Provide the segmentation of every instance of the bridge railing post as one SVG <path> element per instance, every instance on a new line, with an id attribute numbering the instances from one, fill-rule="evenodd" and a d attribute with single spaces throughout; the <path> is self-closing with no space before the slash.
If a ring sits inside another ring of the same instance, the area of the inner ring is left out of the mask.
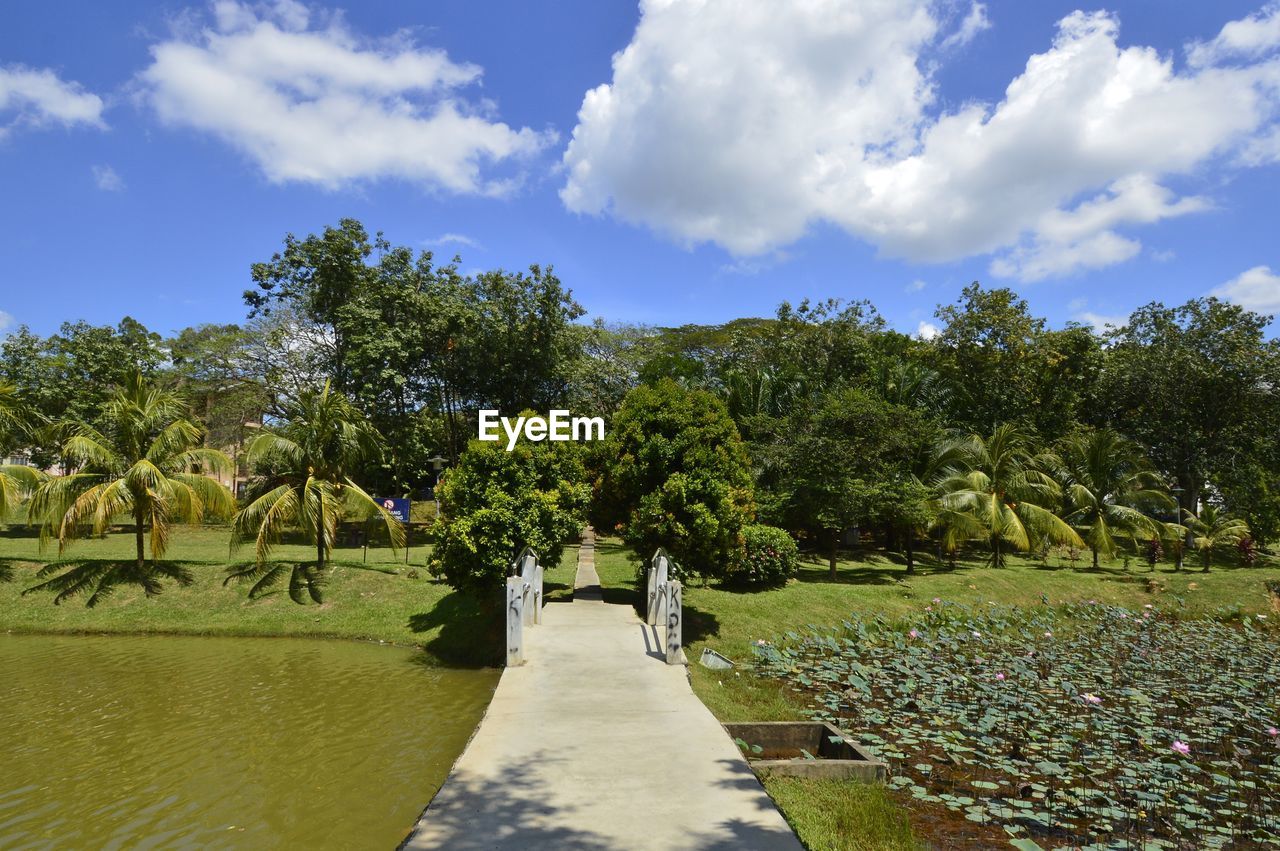
<path id="1" fill-rule="evenodd" d="M 669 572 L 669 558 L 663 548 L 659 548 L 652 557 L 646 579 L 647 593 L 646 623 L 650 625 L 658 625 L 661 621 L 661 611 L 664 604 L 664 594 Z"/>
<path id="2" fill-rule="evenodd" d="M 682 587 L 679 581 L 673 580 L 668 583 L 666 598 L 666 661 L 668 665 L 681 664 L 685 661 L 682 650 Z"/>
<path id="3" fill-rule="evenodd" d="M 518 576 L 508 576 L 506 584 L 506 666 L 520 666 L 524 661 L 523 627 L 524 619 L 524 580 Z"/>

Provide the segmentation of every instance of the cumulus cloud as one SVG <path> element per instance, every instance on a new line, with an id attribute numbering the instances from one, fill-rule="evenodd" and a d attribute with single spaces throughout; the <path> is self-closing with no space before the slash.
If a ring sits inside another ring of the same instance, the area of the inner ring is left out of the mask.
<path id="1" fill-rule="evenodd" d="M 551 134 L 510 127 L 496 118 L 492 102 L 465 94 L 478 86 L 483 70 L 472 64 L 453 62 L 443 50 L 420 47 L 403 33 L 381 40 L 362 38 L 347 27 L 340 14 L 321 15 L 292 0 L 261 6 L 221 0 L 213 5 L 212 22 L 152 46 L 152 64 L 138 77 L 143 97 L 166 124 L 211 133 L 249 156 L 271 182 L 302 182 L 333 188 L 364 180 L 397 178 L 457 193 L 501 194 L 511 189 L 516 178 L 492 176 L 492 167 L 530 157 L 555 139 Z"/>
<path id="2" fill-rule="evenodd" d="M 15 324 L 14 316 L 0 309 L 0 333 L 5 332 Z"/>
<path id="3" fill-rule="evenodd" d="M 50 124 L 58 124 L 68 127 L 82 124 L 100 128 L 105 126 L 101 116 L 105 104 L 99 96 L 85 90 L 79 83 L 64 81 L 52 70 L 27 68 L 20 65 L 0 66 L 0 138 L 16 125 L 40 126 Z"/>
<path id="4" fill-rule="evenodd" d="M 1097 333 L 1102 333 L 1123 327 L 1128 323 L 1128 317 L 1119 315 L 1107 315 L 1089 311 L 1081 311 L 1072 316 L 1076 320 L 1092 326 Z"/>
<path id="5" fill-rule="evenodd" d="M 928 341 L 934 339 L 941 333 L 941 329 L 936 325 L 927 321 L 920 321 L 918 325 L 914 336 L 919 339 Z"/>
<path id="6" fill-rule="evenodd" d="M 1280 315 L 1280 275 L 1273 273 L 1269 266 L 1261 265 L 1247 270 L 1228 282 L 1214 289 L 1210 294 L 1239 305 L 1249 310 L 1265 314 Z"/>
<path id="7" fill-rule="evenodd" d="M 936 8 L 925 0 L 797 0 L 783 16 L 774 6 L 722 0 L 641 0 L 642 17 L 630 44 L 614 57 L 612 81 L 586 93 L 564 161 L 567 177 L 560 196 L 569 210 L 642 224 L 683 244 L 716 243 L 737 255 L 758 254 L 789 244 L 818 222 L 833 223 L 891 256 L 918 262 L 942 262 L 983 254 L 994 255 L 993 272 L 1033 280 L 1121 262 L 1142 250 L 1132 228 L 1208 208 L 1207 199 L 1178 197 L 1168 181 L 1237 154 L 1276 127 L 1280 61 L 1265 55 L 1228 66 L 1209 64 L 1181 70 L 1154 48 L 1118 45 L 1119 21 L 1109 14 L 1075 12 L 1059 21 L 1055 38 L 1044 52 L 1031 56 L 998 103 L 970 103 L 950 112 L 937 110 L 929 72 L 942 48 Z"/>
<path id="8" fill-rule="evenodd" d="M 93 165 L 91 169 L 95 184 L 100 190 L 113 192 L 125 189 L 125 183 L 118 173 L 109 165 Z"/>

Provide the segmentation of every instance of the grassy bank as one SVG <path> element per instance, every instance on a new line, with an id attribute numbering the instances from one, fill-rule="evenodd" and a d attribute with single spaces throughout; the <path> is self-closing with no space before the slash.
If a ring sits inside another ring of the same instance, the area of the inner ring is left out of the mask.
<path id="1" fill-rule="evenodd" d="M 78 542 L 60 558 L 55 548 L 43 554 L 30 530 L 12 528 L 0 534 L 0 569 L 8 578 L 0 583 L 0 632 L 143 633 L 252 636 L 296 636 L 372 640 L 422 647 L 438 664 L 465 667 L 499 664 L 503 638 L 497 614 L 482 611 L 476 601 L 429 577 L 424 567 L 428 551 L 424 546 L 411 547 L 408 554 L 375 547 L 365 553 L 361 547 L 336 549 L 324 585 L 324 602 L 319 605 L 298 605 L 289 598 L 284 584 L 252 601 L 247 598 L 248 585 L 233 581 L 224 587 L 227 564 L 249 564 L 252 549 L 229 553 L 226 527 L 176 528 L 167 559 L 189 570 L 195 581 L 187 587 L 166 580 L 162 594 L 148 599 L 139 587 L 124 585 L 91 610 L 79 597 L 54 606 L 52 593 L 36 591 L 23 596 L 22 592 L 41 582 L 36 573 L 46 565 L 71 567 L 88 563 L 130 560 L 134 554 L 132 532 L 114 532 L 103 538 Z M 302 562 L 314 557 L 310 546 L 284 543 L 273 554 L 282 564 Z M 547 573 L 548 595 L 572 586 L 569 569 Z M 569 550 L 563 563 L 576 564 L 576 550 Z"/>
<path id="2" fill-rule="evenodd" d="M 749 665 L 754 641 L 775 639 L 790 630 L 840 625 L 853 611 L 895 619 L 916 614 L 936 598 L 966 604 L 996 603 L 1029 606 L 1095 600 L 1139 609 L 1149 603 L 1193 618 L 1237 611 L 1243 614 L 1272 614 L 1275 604 L 1264 583 L 1280 580 L 1280 568 L 1273 562 L 1258 567 L 1216 566 L 1206 575 L 1194 564 L 1178 573 L 1168 564 L 1149 572 L 1147 564 L 1088 566 L 1087 562 L 1058 564 L 1015 558 L 1003 569 L 986 568 L 980 555 L 959 562 L 954 569 L 944 564 L 917 563 L 917 575 L 908 577 L 903 566 L 882 555 L 872 554 L 838 564 L 838 580 L 831 583 L 826 563 L 803 563 L 798 579 L 781 588 L 751 593 L 690 583 L 684 589 L 685 641 L 694 691 L 722 722 L 804 719 L 805 701 L 773 680 L 760 679 L 745 671 L 711 671 L 695 663 L 705 646 Z M 808 846 L 814 849 L 894 849 L 919 847 L 918 834 L 936 841 L 927 827 L 931 814 L 887 790 L 855 784 L 770 780 L 766 785 Z M 634 584 L 636 561 L 616 540 L 604 539 L 598 543 L 597 566 L 608 600 L 639 603 Z"/>

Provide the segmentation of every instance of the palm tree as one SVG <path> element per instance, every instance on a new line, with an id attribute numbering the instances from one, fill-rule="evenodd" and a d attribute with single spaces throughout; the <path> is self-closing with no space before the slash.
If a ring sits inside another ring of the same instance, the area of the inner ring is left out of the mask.
<path id="1" fill-rule="evenodd" d="M 1158 475 L 1148 466 L 1135 445 L 1110 429 L 1079 431 L 1063 440 L 1061 474 L 1066 504 L 1064 519 L 1075 528 L 1091 551 L 1093 568 L 1099 567 L 1099 554 L 1111 559 L 1116 555 L 1118 534 L 1136 542 L 1140 534 L 1148 539 L 1161 536 L 1162 525 L 1143 510 L 1159 506 L 1172 507 L 1173 501 L 1162 489 Z"/>
<path id="2" fill-rule="evenodd" d="M 1196 549 L 1200 551 L 1203 561 L 1203 573 L 1209 571 L 1213 549 L 1223 545 L 1233 545 L 1249 535 L 1250 531 L 1245 520 L 1232 517 L 1211 504 L 1202 507 L 1198 515 L 1185 511 L 1186 525 L 1194 535 L 1193 541 Z"/>
<path id="3" fill-rule="evenodd" d="M 24 497 L 33 491 L 44 478 L 41 472 L 27 465 L 0 465 L 0 521 L 7 517 L 17 506 Z M 12 441 L 23 432 L 25 423 L 16 389 L 12 384 L 0 383 L 0 443 Z"/>
<path id="4" fill-rule="evenodd" d="M 161 592 L 160 579 L 167 576 L 188 585 L 192 580 L 189 572 L 179 566 L 159 563 L 166 552 L 174 523 L 197 523 L 208 517 L 229 517 L 235 504 L 228 489 L 205 472 L 226 470 L 230 463 L 223 453 L 202 446 L 203 430 L 187 416 L 187 407 L 177 395 L 153 387 L 137 372 L 105 403 L 98 428 L 78 426 L 64 444 L 63 453 L 74 472 L 48 479 L 35 490 L 30 507 L 31 519 L 41 523 L 41 546 L 56 537 L 61 553 L 84 533 L 104 534 L 117 517 L 128 514 L 134 521 L 136 556 L 135 563 L 86 562 L 25 591 L 56 590 L 55 603 L 93 588 L 87 605 L 93 606 L 122 581 L 141 585 L 149 597 Z M 148 531 L 152 563 L 145 562 Z M 57 568 L 52 564 L 40 572 L 43 577 Z"/>
<path id="5" fill-rule="evenodd" d="M 298 603 L 304 602 L 304 593 L 320 603 L 321 572 L 333 547 L 340 518 L 350 512 L 379 517 L 387 527 L 393 547 L 404 545 L 404 526 L 353 481 L 353 475 L 361 464 L 378 458 L 381 439 L 363 415 L 326 382 L 322 392 L 305 392 L 286 409 L 282 427 L 259 434 L 246 450 L 246 459 L 263 473 L 253 487 L 256 497 L 236 515 L 233 526 L 233 548 L 253 539 L 255 546 L 255 563 L 248 568 L 229 567 L 227 581 L 238 578 L 256 580 L 249 592 L 251 598 L 269 589 L 290 572 L 289 595 Z M 299 529 L 315 549 L 316 563 L 289 566 L 269 563 L 268 557 L 286 529 Z"/>
<path id="6" fill-rule="evenodd" d="M 992 565 L 1004 566 L 1005 550 L 1029 551 L 1039 541 L 1083 546 L 1080 536 L 1050 508 L 1061 494 L 1059 486 L 1047 471 L 1061 463 L 1053 455 L 1033 453 L 1030 437 L 1011 424 L 1000 425 L 988 438 L 973 435 L 944 442 L 939 448 L 939 468 L 947 472 L 938 485 L 941 495 L 937 501 L 941 510 L 956 515 L 969 515 L 979 522 L 992 550 Z M 960 528 L 959 517 L 953 517 L 953 524 Z"/>

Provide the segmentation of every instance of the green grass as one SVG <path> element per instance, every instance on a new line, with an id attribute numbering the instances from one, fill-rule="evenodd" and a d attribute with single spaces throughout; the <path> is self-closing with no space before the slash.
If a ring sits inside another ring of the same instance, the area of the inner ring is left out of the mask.
<path id="1" fill-rule="evenodd" d="M 1181 573 L 1164 564 L 1153 572 L 1135 560 L 1127 571 L 1121 562 L 1092 569 L 1084 559 L 1075 566 L 1052 557 L 1047 564 L 1014 556 L 1004 569 L 989 568 L 980 553 L 953 568 L 925 559 L 910 578 L 896 559 L 875 553 L 839 562 L 837 582 L 830 582 L 826 562 L 803 562 L 797 579 L 780 588 L 751 593 L 692 582 L 684 586 L 684 640 L 694 692 L 722 722 L 805 719 L 803 700 L 774 681 L 759 678 L 746 671 L 713 671 L 696 664 L 704 647 L 711 648 L 745 666 L 751 664 L 751 645 L 759 639 L 772 640 L 791 630 L 838 625 L 852 613 L 881 614 L 894 620 L 918 613 L 936 597 L 955 603 L 1040 605 L 1044 594 L 1052 604 L 1092 600 L 1137 608 L 1148 603 L 1181 610 L 1186 617 L 1206 616 L 1237 609 L 1244 614 L 1274 613 L 1274 602 L 1263 583 L 1280 580 L 1280 568 L 1273 561 L 1258 567 L 1214 566 L 1207 575 L 1190 562 Z M 907 816 L 886 790 L 872 792 L 860 784 L 770 779 L 765 784 L 810 849 L 914 848 L 910 830 L 901 832 Z M 608 601 L 640 603 L 634 580 L 637 561 L 616 539 L 599 540 L 596 565 Z M 861 844 L 870 836 L 887 836 L 883 844 Z"/>
<path id="2" fill-rule="evenodd" d="M 94 608 L 86 608 L 83 598 L 72 598 L 55 607 L 52 594 L 38 591 L 22 596 L 23 591 L 41 582 L 35 574 L 47 564 L 71 566 L 89 561 L 131 561 L 134 553 L 132 532 L 113 532 L 104 538 L 78 541 L 59 558 L 55 547 L 42 555 L 33 532 L 15 527 L 0 533 L 0 569 L 9 579 L 0 582 L 0 631 L 72 633 L 154 633 L 245 636 L 300 636 L 373 640 L 423 647 L 429 660 L 442 665 L 469 667 L 500 664 L 503 638 L 497 609 L 486 610 L 473 598 L 458 593 L 426 574 L 427 547 L 411 546 L 407 565 L 403 549 L 397 555 L 388 548 L 370 547 L 366 564 L 361 547 L 335 549 L 331 570 L 327 570 L 322 605 L 298 605 L 288 597 L 284 584 L 252 601 L 247 598 L 248 585 L 233 581 L 224 587 L 227 564 L 248 564 L 252 558 L 252 548 L 228 554 L 229 530 L 224 527 L 175 528 L 167 559 L 189 569 L 195 581 L 187 587 L 166 580 L 162 594 L 148 599 L 138 586 L 122 586 Z M 303 562 L 315 558 L 310 546 L 285 543 L 273 552 L 273 559 L 284 563 Z M 548 596 L 573 585 L 568 570 L 553 570 L 546 577 Z M 576 564 L 576 548 L 568 550 L 562 563 Z"/>

